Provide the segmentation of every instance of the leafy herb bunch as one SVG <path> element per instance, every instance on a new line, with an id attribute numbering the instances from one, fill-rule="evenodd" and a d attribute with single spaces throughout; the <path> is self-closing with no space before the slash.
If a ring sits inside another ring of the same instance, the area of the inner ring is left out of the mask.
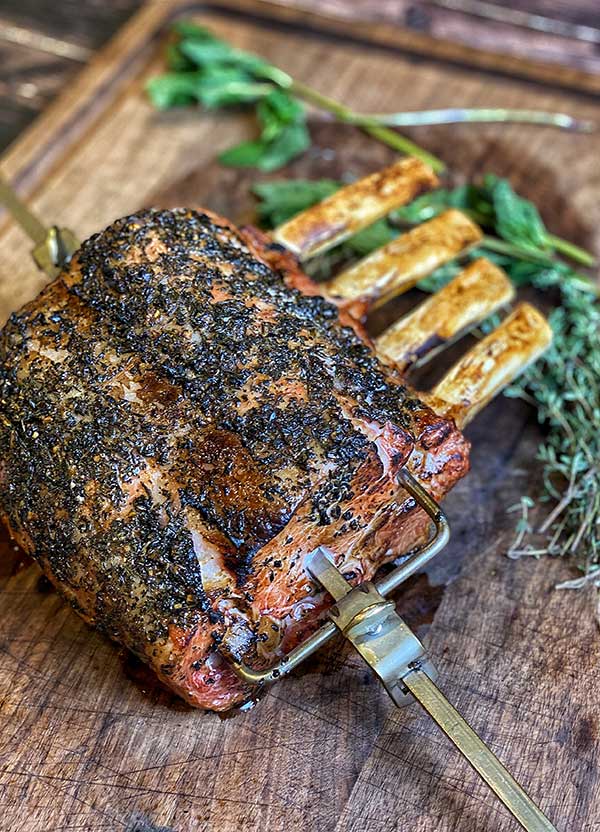
<path id="1" fill-rule="evenodd" d="M 287 92 L 292 80 L 288 75 L 255 55 L 236 49 L 216 37 L 208 30 L 182 20 L 174 26 L 175 41 L 168 46 L 167 61 L 170 72 L 150 80 L 148 90 L 151 100 L 160 109 L 199 103 L 208 109 L 244 105 L 255 105 L 261 133 L 257 140 L 242 143 L 222 153 L 220 159 L 224 164 L 256 167 L 264 171 L 274 170 L 304 151 L 310 144 L 304 106 Z"/>
<path id="2" fill-rule="evenodd" d="M 224 152 L 219 159 L 226 165 L 254 167 L 264 171 L 277 170 L 311 146 L 303 101 L 341 122 L 356 125 L 375 139 L 400 152 L 420 158 L 438 172 L 445 168 L 442 161 L 392 128 L 458 122 L 498 122 L 515 121 L 553 126 L 569 130 L 589 130 L 592 126 L 562 113 L 498 108 L 471 109 L 459 108 L 426 111 L 366 114 L 361 113 L 305 84 L 257 55 L 235 48 L 206 29 L 190 22 L 180 21 L 174 25 L 167 53 L 168 72 L 150 80 L 147 89 L 152 102 L 160 109 L 199 104 L 208 109 L 237 106 L 254 108 L 261 133 L 256 140 L 244 142 Z"/>

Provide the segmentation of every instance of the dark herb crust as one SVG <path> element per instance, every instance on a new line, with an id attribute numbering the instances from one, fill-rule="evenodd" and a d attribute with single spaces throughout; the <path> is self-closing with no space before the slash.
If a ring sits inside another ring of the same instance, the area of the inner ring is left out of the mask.
<path id="1" fill-rule="evenodd" d="M 243 584 L 252 569 L 252 555 L 283 529 L 301 500 L 312 499 L 314 523 L 323 524 L 339 516 L 350 493 L 352 475 L 373 448 L 364 425 L 392 423 L 405 440 L 401 452 L 410 452 L 413 431 L 425 408 L 376 358 L 351 328 L 340 325 L 336 306 L 320 297 L 309 297 L 289 285 L 286 275 L 259 257 L 241 232 L 209 214 L 179 210 L 141 212 L 120 220 L 85 243 L 67 271 L 38 298 L 10 319 L 0 342 L 2 508 L 13 530 L 87 619 L 143 654 L 175 627 L 187 632 L 206 621 L 218 643 L 222 607 L 214 601 L 234 597 L 243 605 Z M 208 587 L 202 561 L 208 547 L 230 572 L 234 580 Z"/>

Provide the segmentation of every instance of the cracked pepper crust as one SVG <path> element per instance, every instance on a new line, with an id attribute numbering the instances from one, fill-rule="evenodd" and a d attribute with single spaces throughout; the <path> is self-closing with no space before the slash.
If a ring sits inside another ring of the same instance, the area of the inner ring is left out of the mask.
<path id="1" fill-rule="evenodd" d="M 378 362 L 359 323 L 318 294 L 318 288 L 300 271 L 294 257 L 254 229 L 239 230 L 214 214 L 183 210 L 143 212 L 121 219 L 84 243 L 68 268 L 31 303 L 11 317 L 0 338 L 0 508 L 14 536 L 85 619 L 147 661 L 162 679 L 193 705 L 224 711 L 249 695 L 217 650 L 224 637 L 233 651 L 253 662 L 267 662 L 287 651 L 316 625 L 328 602 L 307 579 L 303 558 L 319 544 L 328 545 L 352 582 L 371 577 L 380 564 L 413 547 L 427 525 L 409 497 L 393 501 L 395 473 L 406 463 L 435 496 L 441 497 L 468 469 L 468 443 L 452 423 L 425 406 L 392 369 Z"/>

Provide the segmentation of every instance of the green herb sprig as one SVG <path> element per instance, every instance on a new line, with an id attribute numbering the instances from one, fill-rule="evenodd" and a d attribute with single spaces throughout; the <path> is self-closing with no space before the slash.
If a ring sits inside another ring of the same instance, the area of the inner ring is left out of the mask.
<path id="1" fill-rule="evenodd" d="M 374 138 L 399 152 L 420 158 L 438 172 L 445 168 L 442 161 L 393 129 L 399 126 L 412 126 L 462 122 L 503 122 L 512 121 L 548 125 L 571 130 L 590 130 L 593 126 L 561 113 L 505 109 L 455 109 L 382 114 L 363 114 L 305 84 L 258 56 L 234 47 L 205 28 L 186 21 L 174 23 L 171 43 L 167 50 L 168 72 L 149 81 L 147 91 L 154 105 L 161 109 L 199 104 L 208 109 L 236 106 L 254 107 L 260 130 L 258 138 L 225 151 L 220 158 L 222 163 L 235 166 L 255 167 L 263 171 L 273 171 L 283 166 L 306 150 L 310 145 L 304 101 L 341 122 L 356 125 Z"/>
<path id="2" fill-rule="evenodd" d="M 554 504 L 539 528 L 534 528 L 530 520 L 534 502 L 530 496 L 524 496 L 515 508 L 520 512 L 515 539 L 508 553 L 510 557 L 556 555 L 575 556 L 583 577 L 560 584 L 561 588 L 575 588 L 600 579 L 600 311 L 598 284 L 557 256 L 562 253 L 583 266 L 594 266 L 594 258 L 588 252 L 548 232 L 534 204 L 516 194 L 508 181 L 488 174 L 481 183 L 434 191 L 422 196 L 355 236 L 311 264 L 312 272 L 327 278 L 340 260 L 367 254 L 398 235 L 402 226 L 421 223 L 454 206 L 472 215 L 488 231 L 481 244 L 463 259 L 470 260 L 483 255 L 502 265 L 517 286 L 530 285 L 541 291 L 558 293 L 560 304 L 549 316 L 555 339 L 547 354 L 505 391 L 508 396 L 523 398 L 536 408 L 540 423 L 545 427 L 545 438 L 537 452 L 542 465 L 543 491 L 539 502 Z M 266 182 L 255 185 L 260 221 L 267 227 L 274 227 L 334 192 L 342 184 L 331 180 Z M 422 290 L 435 291 L 455 276 L 462 266 L 456 261 L 443 266 L 419 284 Z M 498 323 L 490 320 L 481 327 L 485 331 Z"/>

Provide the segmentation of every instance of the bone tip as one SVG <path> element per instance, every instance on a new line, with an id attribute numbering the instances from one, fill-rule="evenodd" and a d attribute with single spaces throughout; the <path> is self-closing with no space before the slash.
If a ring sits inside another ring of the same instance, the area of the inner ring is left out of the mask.
<path id="1" fill-rule="evenodd" d="M 381 173 L 396 175 L 400 172 L 404 174 L 410 172 L 411 176 L 422 181 L 423 185 L 427 187 L 434 188 L 440 186 L 440 181 L 438 176 L 430 165 L 417 157 L 410 156 L 401 159 L 384 169 Z"/>
<path id="2" fill-rule="evenodd" d="M 528 340 L 536 354 L 540 354 L 546 350 L 552 342 L 553 338 L 553 331 L 545 316 L 534 306 L 527 302 L 521 302 L 515 309 L 511 317 L 511 326 L 518 328 L 519 333 Z"/>
<path id="3" fill-rule="evenodd" d="M 472 244 L 479 242 L 483 237 L 483 232 L 479 225 L 465 213 L 459 209 L 455 208 L 449 208 L 438 216 L 451 227 L 464 228 L 465 244 L 471 243 Z"/>

